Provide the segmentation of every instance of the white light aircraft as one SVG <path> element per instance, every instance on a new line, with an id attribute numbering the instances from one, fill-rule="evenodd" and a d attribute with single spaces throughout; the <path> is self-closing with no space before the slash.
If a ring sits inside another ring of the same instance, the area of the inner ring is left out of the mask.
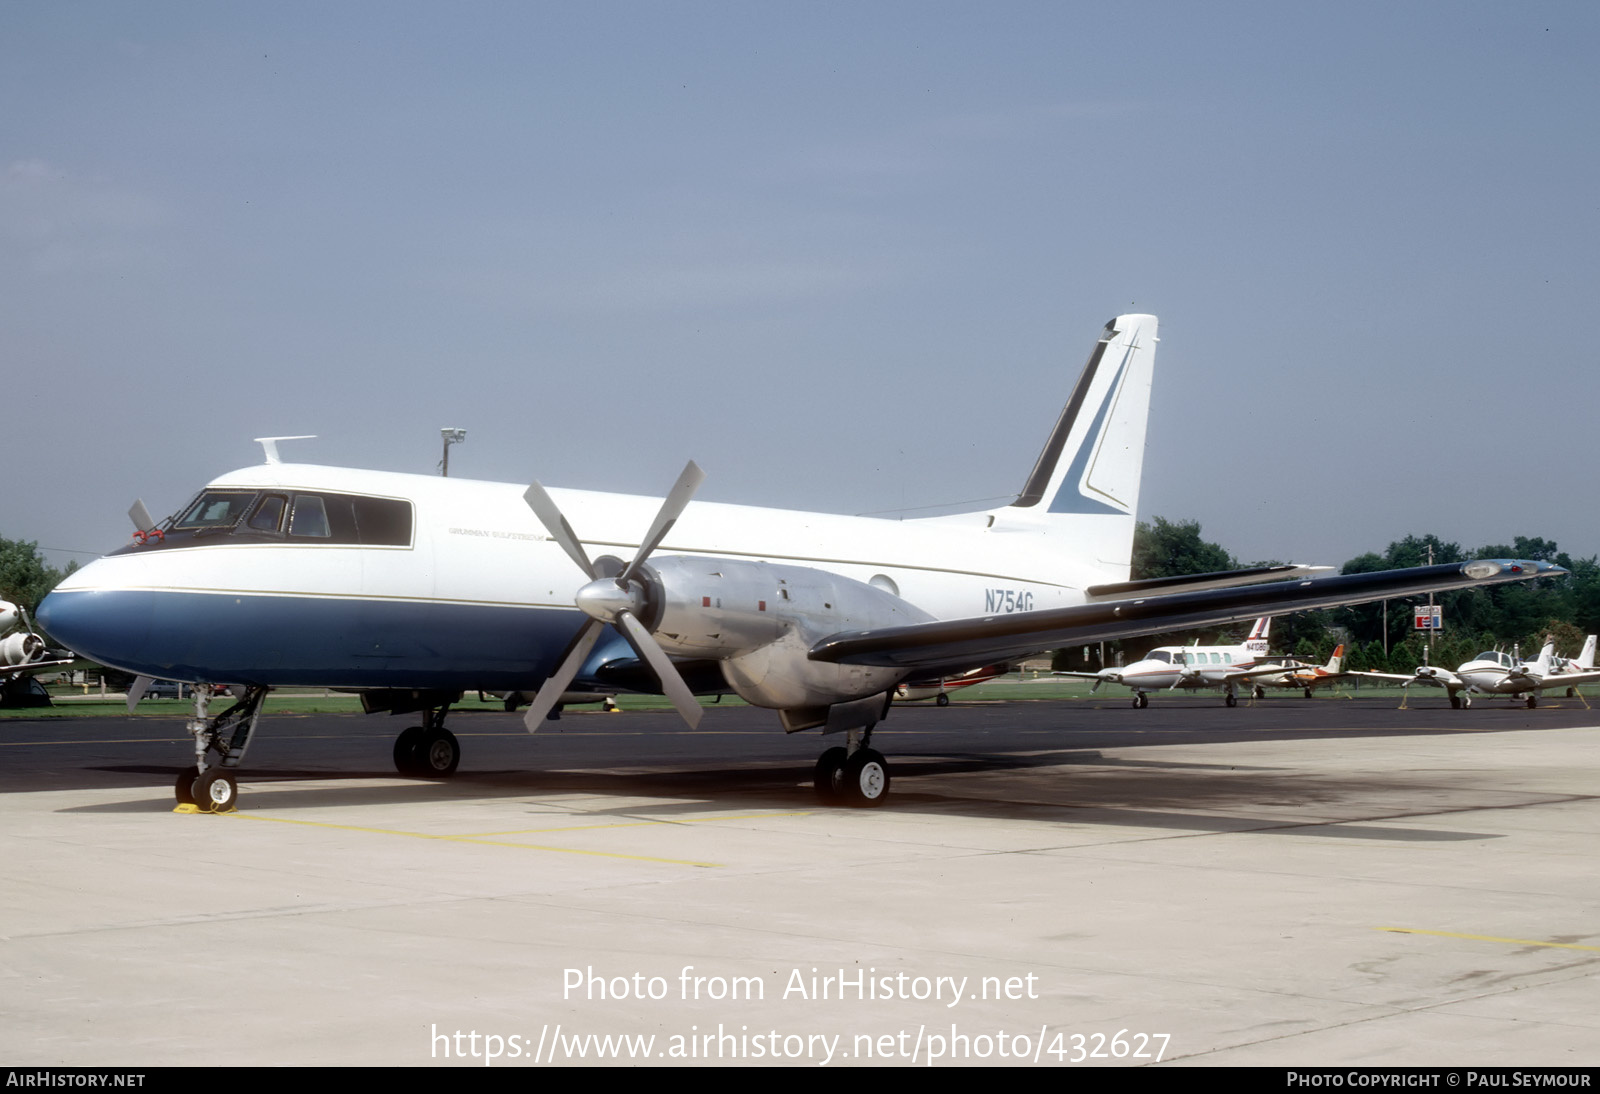
<path id="1" fill-rule="evenodd" d="M 221 476 L 158 529 L 140 503 L 132 510 L 138 541 L 67 577 L 40 607 L 40 624 L 86 656 L 132 673 L 200 684 L 191 721 L 196 763 L 177 778 L 178 800 L 225 811 L 237 797 L 236 775 L 270 687 L 304 685 L 361 690 L 367 710 L 424 711 L 423 723 L 399 734 L 394 757 L 402 772 L 443 777 L 456 770 L 460 745 L 443 724 L 448 706 L 464 691 L 537 691 L 525 723 L 535 731 L 569 688 L 662 690 L 691 725 L 703 714 L 693 692 L 730 689 L 752 704 L 776 710 L 783 729 L 846 733 L 846 746 L 826 749 L 817 765 L 817 789 L 826 799 L 878 805 L 889 790 L 889 764 L 869 743 L 899 682 L 961 672 L 1068 644 L 1239 621 L 1261 615 L 1565 571 L 1525 562 L 1487 561 L 1303 581 L 1239 585 L 1300 572 L 1287 567 L 1167 581 L 1128 582 L 1158 321 L 1151 315 L 1123 315 L 1105 326 L 1022 492 L 1011 505 L 962 515 L 902 521 L 689 502 L 703 475 L 691 462 L 665 499 L 283 463 L 267 438 L 265 464 Z M 229 684 L 240 698 L 213 716 L 208 691 Z"/>
<path id="2" fill-rule="evenodd" d="M 1592 669 L 1593 643 L 1586 643 L 1585 652 L 1590 659 L 1590 666 L 1563 672 L 1557 671 L 1553 641 L 1547 641 L 1534 661 L 1523 661 L 1503 651 L 1489 650 L 1460 665 L 1455 671 L 1423 664 L 1410 676 L 1365 671 L 1354 675 L 1402 682 L 1403 687 L 1420 684 L 1445 688 L 1453 709 L 1471 708 L 1473 695 L 1502 696 L 1523 701 L 1529 709 L 1536 708 L 1543 689 L 1558 687 L 1572 688 L 1600 679 L 1600 672 Z"/>
<path id="3" fill-rule="evenodd" d="M 1138 709 L 1148 706 L 1148 692 L 1176 689 L 1223 689 L 1226 706 L 1237 706 L 1237 688 L 1260 677 L 1283 674 L 1286 666 L 1277 662 L 1267 665 L 1260 663 L 1267 653 L 1271 618 L 1256 619 L 1244 643 L 1232 646 L 1164 646 L 1151 651 L 1134 664 L 1119 668 L 1105 668 L 1096 673 L 1062 671 L 1054 674 L 1095 679 L 1094 691 L 1103 683 L 1120 684 L 1134 690 L 1133 706 Z"/>
<path id="4" fill-rule="evenodd" d="M 71 663 L 72 657 L 45 659 L 48 652 L 44 639 L 34 631 L 23 608 L 8 601 L 0 600 L 0 682 L 16 676 Z"/>

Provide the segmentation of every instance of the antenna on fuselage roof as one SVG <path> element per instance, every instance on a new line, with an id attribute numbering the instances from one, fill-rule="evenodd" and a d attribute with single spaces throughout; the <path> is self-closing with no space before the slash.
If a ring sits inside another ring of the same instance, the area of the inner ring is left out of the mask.
<path id="1" fill-rule="evenodd" d="M 300 435 L 294 436 L 259 437 L 253 439 L 264 446 L 265 464 L 272 465 L 282 463 L 277 448 L 277 442 L 284 441 L 306 439 L 315 439 L 316 435 Z"/>

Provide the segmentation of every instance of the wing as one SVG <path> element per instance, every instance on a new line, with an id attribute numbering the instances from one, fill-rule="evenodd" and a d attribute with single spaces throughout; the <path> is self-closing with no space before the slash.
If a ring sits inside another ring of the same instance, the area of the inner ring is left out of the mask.
<path id="1" fill-rule="evenodd" d="M 1577 686 L 1593 682 L 1600 681 L 1600 670 L 1595 671 L 1575 672 L 1548 675 L 1542 678 L 1539 685 L 1544 688 L 1549 688 L 1565 686 Z"/>
<path id="2" fill-rule="evenodd" d="M 1287 676 L 1307 666 L 1296 664 L 1278 664 L 1236 671 L 1225 674 L 1224 681 L 1233 682 L 1243 681 L 1272 676 Z"/>
<path id="3" fill-rule="evenodd" d="M 808 653 L 812 661 L 910 668 L 965 665 L 1020 658 L 1045 649 L 1237 622 L 1261 616 L 1562 574 L 1568 571 L 1548 563 L 1514 560 L 1477 560 L 1470 562 L 1100 602 L 1065 608 L 836 633 L 817 642 Z"/>

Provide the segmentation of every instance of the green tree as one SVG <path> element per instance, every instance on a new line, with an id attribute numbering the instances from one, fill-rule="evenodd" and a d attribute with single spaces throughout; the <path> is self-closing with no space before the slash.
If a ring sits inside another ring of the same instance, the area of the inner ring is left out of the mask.
<path id="1" fill-rule="evenodd" d="M 1170 522 L 1157 515 L 1149 525 L 1142 521 L 1136 525 L 1131 570 L 1132 579 L 1162 578 L 1235 569 L 1239 565 L 1232 555 L 1219 545 L 1201 539 L 1199 521 Z"/>
<path id="2" fill-rule="evenodd" d="M 65 572 L 50 567 L 39 553 L 35 542 L 11 540 L 0 537 L 0 598 L 24 607 L 31 615 L 45 595 L 68 574 L 77 568 L 70 562 Z"/>

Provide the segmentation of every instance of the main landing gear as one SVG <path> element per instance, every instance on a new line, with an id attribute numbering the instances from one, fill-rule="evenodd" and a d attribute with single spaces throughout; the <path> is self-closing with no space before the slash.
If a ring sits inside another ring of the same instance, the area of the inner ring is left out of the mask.
<path id="1" fill-rule="evenodd" d="M 869 747 L 871 732 L 871 728 L 848 731 L 848 746 L 828 748 L 817 761 L 814 784 L 819 797 L 825 804 L 845 804 L 860 807 L 878 807 L 886 801 L 890 784 L 889 766 L 882 754 Z"/>
<path id="2" fill-rule="evenodd" d="M 1148 705 L 1148 696 L 1142 692 L 1136 692 L 1131 705 L 1136 709 L 1145 709 Z"/>
<path id="3" fill-rule="evenodd" d="M 454 774 L 460 762 L 461 752 L 458 740 L 443 724 L 448 705 L 424 711 L 425 724 L 405 729 L 396 739 L 393 750 L 394 765 L 399 773 L 408 777 L 429 778 L 446 778 Z"/>
<path id="4" fill-rule="evenodd" d="M 191 807 L 202 812 L 226 813 L 235 808 L 239 791 L 234 771 L 242 761 L 259 717 L 267 689 L 263 687 L 248 687 L 243 697 L 217 716 L 208 715 L 209 704 L 218 690 L 212 685 L 198 684 L 193 687 L 194 715 L 186 726 L 194 738 L 196 763 L 180 772 L 175 783 L 175 797 L 180 808 Z"/>

